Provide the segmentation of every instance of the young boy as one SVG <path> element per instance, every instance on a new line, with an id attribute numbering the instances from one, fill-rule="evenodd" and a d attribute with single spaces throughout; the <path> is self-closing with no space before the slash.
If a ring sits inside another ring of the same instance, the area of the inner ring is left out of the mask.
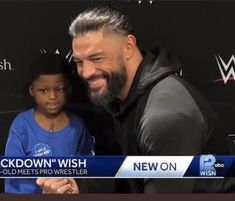
<path id="1" fill-rule="evenodd" d="M 29 92 L 36 104 L 35 108 L 33 108 L 19 114 L 14 120 L 10 129 L 5 151 L 5 156 L 63 156 L 86 155 L 90 155 L 94 153 L 91 138 L 82 121 L 77 115 L 70 113 L 65 110 L 65 105 L 71 89 L 69 83 L 69 72 L 70 70 L 65 60 L 62 56 L 54 54 L 44 54 L 35 58 L 30 69 L 30 75 Z M 5 192 L 17 194 L 41 193 L 41 189 L 35 183 L 36 179 L 17 179 L 5 179 Z"/>

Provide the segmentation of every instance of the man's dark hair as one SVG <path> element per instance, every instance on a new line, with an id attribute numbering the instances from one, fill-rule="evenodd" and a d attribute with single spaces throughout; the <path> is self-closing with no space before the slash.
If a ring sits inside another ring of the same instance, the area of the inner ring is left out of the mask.
<path id="1" fill-rule="evenodd" d="M 125 35 L 125 36 L 133 33 L 133 29 L 127 17 L 122 13 L 118 10 L 107 7 L 101 7 L 99 8 L 95 8 L 86 10 L 79 14 L 73 21 L 70 26 L 69 30 L 70 36 L 75 37 L 81 35 L 90 31 L 97 31 L 101 29 L 103 29 L 109 31 L 113 31 L 120 34 Z"/>
<path id="2" fill-rule="evenodd" d="M 40 75 L 45 75 L 62 74 L 66 80 L 70 81 L 70 77 L 71 73 L 70 72 L 71 70 L 69 65 L 66 59 L 62 56 L 58 54 L 40 54 L 35 57 L 32 62 L 29 71 L 29 76 L 28 85 L 31 85 L 34 81 L 38 79 Z"/>

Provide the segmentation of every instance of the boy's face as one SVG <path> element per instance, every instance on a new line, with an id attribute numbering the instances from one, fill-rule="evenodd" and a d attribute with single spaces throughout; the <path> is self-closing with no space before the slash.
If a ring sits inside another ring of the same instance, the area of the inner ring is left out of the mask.
<path id="1" fill-rule="evenodd" d="M 66 103 L 66 99 L 68 90 L 68 85 L 63 76 L 64 75 L 58 74 L 55 74 L 51 75 L 40 75 L 38 79 L 33 82 L 29 89 L 30 94 L 34 99 L 37 105 L 37 110 L 44 114 L 45 115 L 49 115 L 58 114 Z"/>

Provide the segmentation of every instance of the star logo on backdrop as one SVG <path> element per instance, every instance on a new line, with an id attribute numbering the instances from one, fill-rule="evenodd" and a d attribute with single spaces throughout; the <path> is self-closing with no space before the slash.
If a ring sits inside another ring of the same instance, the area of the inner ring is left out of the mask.
<path id="1" fill-rule="evenodd" d="M 150 0 L 148 1 L 151 6 L 153 2 L 153 1 L 154 0 Z M 145 1 L 139 0 L 138 1 L 139 6 L 142 2 L 143 2 Z"/>
<path id="2" fill-rule="evenodd" d="M 70 64 L 72 60 L 72 50 L 69 50 L 65 56 L 65 57 L 68 61 Z M 40 53 L 43 54 L 47 54 L 48 51 L 42 48 L 41 50 L 40 48 Z M 56 54 L 60 54 L 60 50 L 58 48 L 54 50 L 55 55 Z"/>

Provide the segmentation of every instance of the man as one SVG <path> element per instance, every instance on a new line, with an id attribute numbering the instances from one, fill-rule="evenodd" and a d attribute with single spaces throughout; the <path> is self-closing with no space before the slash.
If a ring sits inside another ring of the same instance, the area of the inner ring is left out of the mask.
<path id="1" fill-rule="evenodd" d="M 81 13 L 72 23 L 69 30 L 72 37 L 73 58 L 76 63 L 78 73 L 84 81 L 86 83 L 90 98 L 94 104 L 104 107 L 115 119 L 115 128 L 121 149 L 123 155 L 154 155 L 158 156 L 173 155 L 194 155 L 210 153 L 213 154 L 227 154 L 226 150 L 225 140 L 216 127 L 214 115 L 210 109 L 206 102 L 196 90 L 178 76 L 180 68 L 174 57 L 169 54 L 166 50 L 158 49 L 145 53 L 141 53 L 136 43 L 136 39 L 133 33 L 132 27 L 125 15 L 116 10 L 108 8 L 95 8 Z M 128 180 L 128 191 L 135 193 L 204 192 L 224 192 L 229 189 L 223 180 L 203 179 L 199 180 L 187 179 L 145 179 Z M 38 179 L 37 183 L 42 187 L 45 193 L 64 193 L 68 192 L 77 193 L 80 191 L 74 179 Z"/>

